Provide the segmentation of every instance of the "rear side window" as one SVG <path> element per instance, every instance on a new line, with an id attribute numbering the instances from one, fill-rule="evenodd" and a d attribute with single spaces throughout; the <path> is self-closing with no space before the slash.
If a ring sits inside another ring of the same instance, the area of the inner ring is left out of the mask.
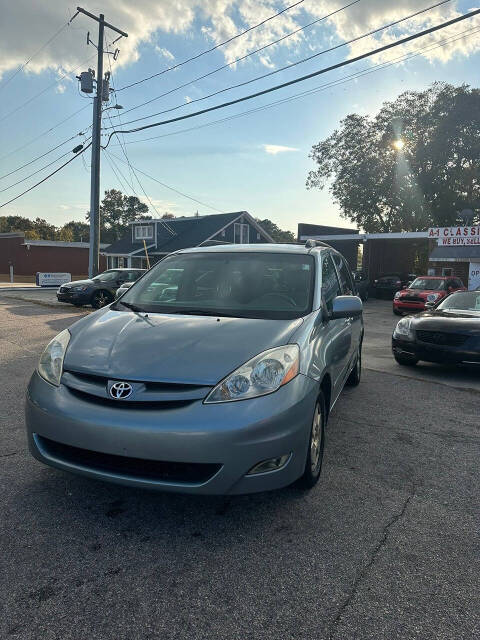
<path id="1" fill-rule="evenodd" d="M 323 257 L 322 262 L 322 298 L 329 313 L 332 311 L 334 298 L 341 295 L 341 289 L 336 270 L 335 268 L 330 254 L 326 253 Z"/>
<path id="2" fill-rule="evenodd" d="M 344 260 L 340 255 L 336 254 L 332 254 L 333 260 L 337 269 L 340 281 L 341 290 L 344 295 L 353 295 L 355 292 L 355 290 L 350 271 L 347 267 Z"/>

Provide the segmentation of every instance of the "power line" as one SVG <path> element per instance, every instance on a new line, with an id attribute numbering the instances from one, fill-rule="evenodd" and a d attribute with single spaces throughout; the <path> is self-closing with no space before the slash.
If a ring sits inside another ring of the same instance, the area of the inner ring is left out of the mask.
<path id="1" fill-rule="evenodd" d="M 51 173 L 38 182 L 27 189 L 21 193 L 4 203 L 0 204 L 0 208 L 3 208 L 5 206 L 18 199 L 27 193 L 31 191 L 46 181 L 61 170 L 70 163 L 85 152 L 91 145 L 90 142 L 83 150 L 79 152 Z"/>
<path id="2" fill-rule="evenodd" d="M 222 211 L 195 198 L 184 193 L 177 189 L 170 186 L 147 173 L 132 165 L 133 168 L 139 173 L 147 177 L 156 182 L 162 186 L 178 194 L 199 204 L 203 206 L 218 212 L 223 213 Z M 117 159 L 117 160 L 126 164 L 125 161 L 120 158 L 111 152 L 109 152 L 111 156 Z"/>
<path id="3" fill-rule="evenodd" d="M 129 169 L 133 172 L 138 183 L 144 195 L 153 209 L 157 215 L 159 221 L 166 229 L 172 236 L 176 236 L 177 234 L 172 228 L 165 220 L 161 218 L 160 214 L 151 199 L 146 192 L 137 174 L 133 168 L 129 160 L 128 161 Z M 119 173 L 128 184 L 124 174 L 123 174 L 118 166 L 113 159 L 109 157 L 111 153 L 105 151 L 106 155 L 111 167 L 118 179 L 118 175 L 115 171 L 114 166 L 115 166 Z M 132 184 L 131 188 L 136 197 L 140 200 L 140 199 Z M 122 159 L 116 158 L 120 161 Z"/>
<path id="4" fill-rule="evenodd" d="M 153 98 L 147 101 L 137 105 L 125 111 L 122 115 L 147 105 L 170 94 L 208 77 L 222 70 L 230 67 L 274 45 L 275 45 L 307 28 L 327 19 L 340 12 L 360 2 L 362 0 L 354 0 L 348 4 L 290 32 L 287 34 L 245 55 L 223 65 L 211 71 L 176 87 Z"/>
<path id="5" fill-rule="evenodd" d="M 131 133 L 187 119 L 249 100 L 278 90 L 287 87 L 328 72 L 354 63 L 366 58 L 401 45 L 437 31 L 479 14 L 480 10 L 479 8 L 468 13 L 435 26 L 411 35 L 360 55 L 294 79 L 249 95 L 197 111 L 192 113 L 128 130 L 116 130 L 110 133 L 106 144 L 104 148 L 108 145 L 113 135 L 121 133 Z"/>
<path id="6" fill-rule="evenodd" d="M 442 0 L 442 1 L 378 28 L 350 40 L 321 51 L 272 71 L 243 82 L 223 88 L 205 96 L 198 98 L 187 103 L 184 102 L 175 106 L 147 116 L 128 121 L 124 125 L 131 124 L 137 122 L 180 109 L 197 102 L 203 101 L 225 92 L 245 86 L 257 81 L 271 76 L 309 61 L 317 57 L 333 51 L 365 38 L 394 26 L 451 1 L 452 0 Z M 144 105 L 137 105 L 137 108 Z"/>
<path id="7" fill-rule="evenodd" d="M 0 194 L 7 190 L 27 180 L 33 176 L 41 172 L 47 168 L 51 166 L 72 152 L 69 150 L 53 160 L 39 169 L 21 179 L 14 183 L 13 183 L 6 187 L 0 189 Z"/>
<path id="8" fill-rule="evenodd" d="M 46 48 L 54 39 L 60 35 L 63 31 L 70 23 L 70 21 L 61 26 L 50 38 L 46 43 L 45 43 L 34 53 L 21 65 L 17 69 L 12 75 L 7 78 L 4 82 L 0 83 L 0 91 L 11 82 L 16 75 L 26 68 L 33 58 L 34 58 Z"/>
<path id="9" fill-rule="evenodd" d="M 118 91 L 122 91 L 128 88 L 132 87 L 176 69 L 213 51 L 229 43 L 275 18 L 304 2 L 304 0 L 298 0 L 297 2 L 284 8 L 284 9 L 256 24 L 220 43 L 185 60 L 159 72 L 135 82 L 120 88 Z"/>
<path id="10" fill-rule="evenodd" d="M 128 141 L 124 144 L 135 144 L 164 138 L 177 135 L 220 124 L 248 115 L 255 113 L 307 96 L 312 95 L 330 88 L 345 84 L 365 75 L 383 70 L 391 66 L 408 61 L 423 54 L 423 52 L 433 50 L 441 47 L 449 43 L 462 39 L 467 34 L 471 35 L 480 32 L 480 27 L 468 29 L 437 43 L 420 47 L 409 53 L 400 56 L 388 62 L 378 63 L 372 66 L 344 77 L 328 82 L 317 87 L 255 108 L 216 120 L 184 129 L 152 137 Z M 121 146 L 119 144 L 111 146 Z"/>
<path id="11" fill-rule="evenodd" d="M 49 150 L 26 163 L 7 173 L 0 176 L 0 180 L 11 175 L 32 164 L 36 162 L 42 158 L 48 155 L 62 146 L 80 136 L 83 133 L 78 133 L 57 145 Z"/>
<path id="12" fill-rule="evenodd" d="M 62 80 L 69 76 L 71 72 L 74 73 L 89 63 L 96 56 L 93 56 L 86 60 L 72 71 L 64 74 L 60 76 L 52 83 L 33 96 L 28 99 L 23 103 L 2 117 L 0 117 L 0 123 L 7 119 L 12 115 L 13 115 L 39 97 L 45 93 L 50 89 L 58 84 Z"/>
<path id="13" fill-rule="evenodd" d="M 0 160 L 3 160 L 11 155 L 20 151 L 29 146 L 35 142 L 42 137 L 46 135 L 66 122 L 88 107 L 90 105 L 86 105 L 71 114 L 60 122 L 46 130 L 28 142 L 17 148 L 0 157 Z M 70 138 L 66 140 L 60 144 L 64 144 L 74 138 L 82 134 L 81 132 Z M 50 150 L 53 151 L 54 149 Z"/>

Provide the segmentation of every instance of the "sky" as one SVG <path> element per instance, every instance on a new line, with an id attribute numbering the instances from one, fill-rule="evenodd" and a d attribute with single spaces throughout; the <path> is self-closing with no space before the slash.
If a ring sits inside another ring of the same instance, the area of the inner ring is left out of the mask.
<path id="1" fill-rule="evenodd" d="M 101 159 L 101 188 L 137 195 L 149 205 L 153 218 L 166 212 L 187 215 L 246 210 L 259 219 L 267 218 L 296 234 L 298 222 L 352 227 L 341 215 L 328 190 L 306 190 L 307 172 L 315 168 L 308 155 L 312 146 L 330 135 L 350 112 L 374 116 L 384 101 L 393 100 L 404 90 L 423 90 L 435 80 L 477 86 L 480 63 L 480 40 L 473 30 L 480 27 L 477 17 L 381 54 L 269 94 L 210 113 L 138 132 L 114 135 Z M 105 55 L 104 70 L 111 72 L 111 101 L 105 104 L 103 145 L 111 130 L 127 130 L 193 112 L 267 88 L 340 62 L 477 8 L 473 0 L 452 0 L 391 28 L 349 44 L 345 42 L 437 3 L 431 0 L 319 0 L 285 0 L 86 0 L 85 9 L 95 14 L 103 12 L 107 21 L 129 34 L 112 45 L 118 34 L 106 28 L 106 45 L 112 52 L 118 47 L 118 56 Z M 92 95 L 80 93 L 76 74 L 96 65 L 96 49 L 86 38 L 97 41 L 97 23 L 81 14 L 68 24 L 77 6 L 63 0 L 0 0 L 2 19 L 0 27 L 0 176 L 0 195 L 0 205 L 32 186 L 73 156 L 71 149 L 89 140 L 92 118 Z M 90 149 L 51 178 L 0 210 L 0 214 L 43 218 L 59 227 L 70 220 L 84 220 L 89 207 L 90 179 Z M 405 62 L 396 59 L 424 47 L 421 54 Z M 317 54 L 314 58 L 285 70 L 278 69 Z M 246 82 L 250 82 L 208 98 L 209 94 Z M 347 77 L 362 70 L 371 72 L 354 79 Z M 154 74 L 158 77 L 132 85 Z M 107 109 L 119 103 L 123 110 Z M 313 21 L 313 25 L 288 35 Z M 321 52 L 341 44 L 332 52 Z"/>

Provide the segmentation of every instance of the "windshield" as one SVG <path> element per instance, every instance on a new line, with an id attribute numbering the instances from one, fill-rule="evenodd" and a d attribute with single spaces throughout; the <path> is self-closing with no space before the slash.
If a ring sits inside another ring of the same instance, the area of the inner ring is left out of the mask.
<path id="1" fill-rule="evenodd" d="M 480 291 L 471 291 L 467 292 L 458 292 L 451 295 L 444 299 L 436 308 L 443 310 L 457 310 L 478 312 L 480 315 Z"/>
<path id="2" fill-rule="evenodd" d="M 410 289 L 425 290 L 433 290 L 431 291 L 439 290 L 443 290 L 446 288 L 445 284 L 445 280 L 441 279 L 425 278 L 417 278 L 409 287 Z"/>
<path id="3" fill-rule="evenodd" d="M 119 273 L 115 271 L 107 271 L 94 277 L 93 280 L 99 282 L 108 282 L 117 280 L 119 276 Z"/>
<path id="4" fill-rule="evenodd" d="M 312 256 L 286 253 L 227 252 L 209 253 L 180 253 L 166 258 L 160 262 L 118 301 L 116 308 L 124 310 L 123 303 L 135 306 L 136 310 L 165 313 L 180 313 L 273 319 L 291 319 L 307 315 L 312 308 L 314 277 L 314 260 Z"/>

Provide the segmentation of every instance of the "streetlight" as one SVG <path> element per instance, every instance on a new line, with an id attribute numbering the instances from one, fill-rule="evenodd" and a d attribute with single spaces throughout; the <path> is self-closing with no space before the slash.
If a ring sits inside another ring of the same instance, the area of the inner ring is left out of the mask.
<path id="1" fill-rule="evenodd" d="M 394 148 L 398 151 L 402 151 L 405 145 L 405 142 L 401 138 L 397 138 L 399 139 L 394 140 L 393 145 Z"/>

